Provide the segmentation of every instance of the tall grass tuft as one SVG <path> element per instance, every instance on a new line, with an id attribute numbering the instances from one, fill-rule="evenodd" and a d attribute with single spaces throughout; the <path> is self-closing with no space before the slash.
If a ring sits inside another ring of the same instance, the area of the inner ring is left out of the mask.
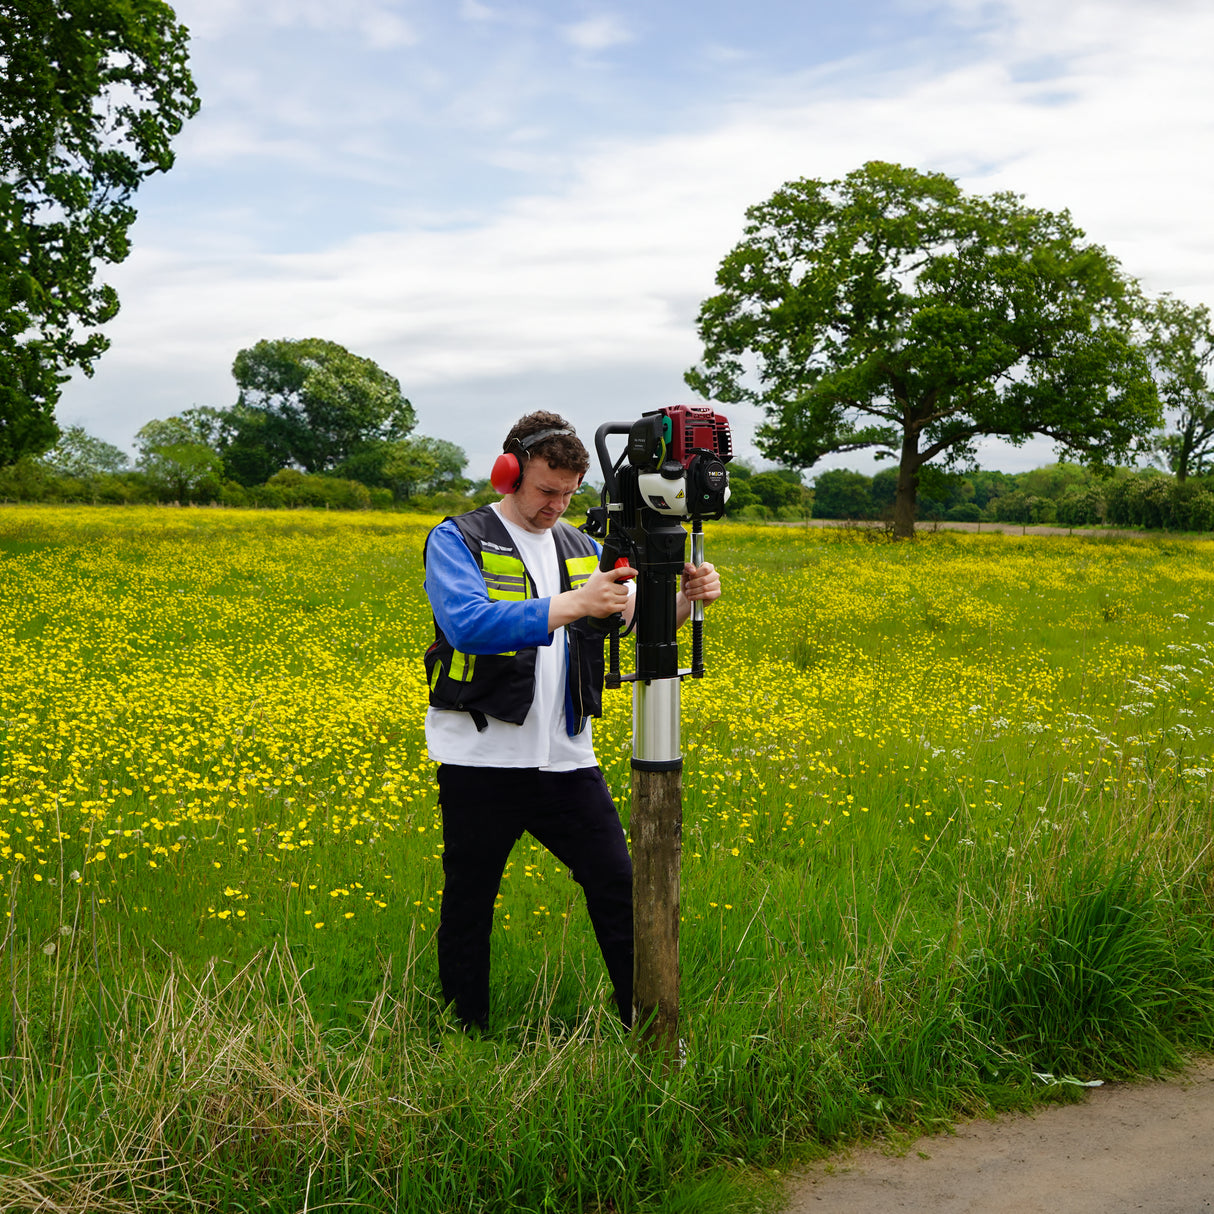
<path id="1" fill-rule="evenodd" d="M 1093 861 L 1076 868 L 1019 914 L 1013 929 L 993 938 L 971 962 L 967 998 L 976 1024 L 1011 1053 L 1030 1059 L 1039 1071 L 1118 1077 L 1158 1073 L 1181 1064 L 1183 1050 L 1208 1048 L 1214 1038 L 1214 942 L 1183 904 L 1192 900 L 1184 890 L 1154 889 L 1132 862 L 1106 866 Z"/>

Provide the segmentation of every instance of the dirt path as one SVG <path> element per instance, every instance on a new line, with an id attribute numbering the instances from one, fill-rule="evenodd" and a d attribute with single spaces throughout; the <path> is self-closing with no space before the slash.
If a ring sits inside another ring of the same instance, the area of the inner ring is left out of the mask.
<path id="1" fill-rule="evenodd" d="M 791 1184 L 785 1214 L 881 1214 L 888 1211 L 925 1214 L 1113 1214 L 1139 1210 L 1157 1214 L 1193 1214 L 1214 1209 L 1214 1061 L 1196 1065 L 1181 1079 L 1141 1084 L 1111 1084 L 1095 1089 L 1082 1104 L 1052 1106 L 1035 1115 L 976 1120 L 957 1126 L 954 1134 L 919 1139 L 899 1158 L 874 1147 L 819 1163 Z"/>

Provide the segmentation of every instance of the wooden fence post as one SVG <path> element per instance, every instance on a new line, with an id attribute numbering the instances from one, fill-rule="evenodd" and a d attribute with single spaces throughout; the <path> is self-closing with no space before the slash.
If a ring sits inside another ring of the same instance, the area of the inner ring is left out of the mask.
<path id="1" fill-rule="evenodd" d="M 679 1049 L 679 980 L 680 874 L 682 827 L 681 769 L 656 771 L 633 768 L 631 832 L 634 874 L 634 1018 L 643 1043 L 652 1050 L 677 1060 Z"/>

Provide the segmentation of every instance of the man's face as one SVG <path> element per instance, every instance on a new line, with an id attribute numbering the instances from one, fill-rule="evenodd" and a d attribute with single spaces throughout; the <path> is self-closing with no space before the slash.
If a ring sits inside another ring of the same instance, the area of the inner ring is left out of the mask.
<path id="1" fill-rule="evenodd" d="M 544 458 L 528 460 L 519 489 L 503 499 L 502 508 L 506 517 L 526 530 L 537 533 L 550 530 L 561 517 L 581 482 L 581 476 L 572 470 L 552 468 Z"/>

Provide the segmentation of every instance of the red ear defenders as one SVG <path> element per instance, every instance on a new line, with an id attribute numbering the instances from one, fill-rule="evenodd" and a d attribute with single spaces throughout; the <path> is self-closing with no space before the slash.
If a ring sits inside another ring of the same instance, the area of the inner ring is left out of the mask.
<path id="1" fill-rule="evenodd" d="M 504 495 L 515 493 L 522 481 L 524 466 L 513 452 L 505 452 L 496 459 L 491 471 L 490 482 L 495 492 Z M 530 448 L 543 440 L 554 436 L 575 434 L 571 429 L 558 428 L 539 431 L 514 442 L 524 455 Z"/>

